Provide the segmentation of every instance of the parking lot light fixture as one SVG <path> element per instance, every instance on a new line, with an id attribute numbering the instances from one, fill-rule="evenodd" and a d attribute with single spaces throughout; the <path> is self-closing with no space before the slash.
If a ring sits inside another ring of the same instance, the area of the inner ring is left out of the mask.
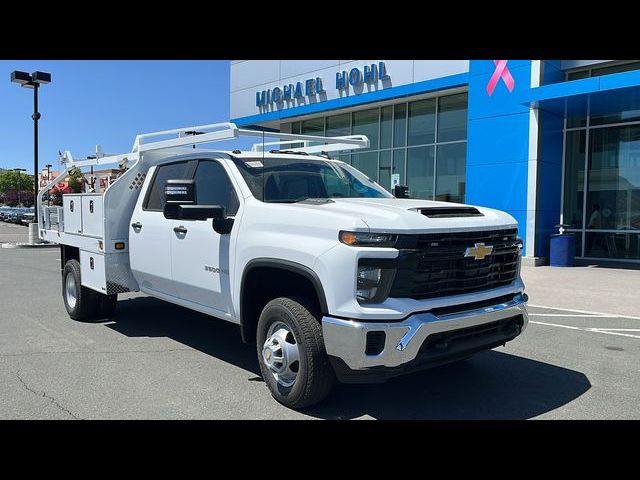
<path id="1" fill-rule="evenodd" d="M 34 223 L 38 223 L 37 197 L 39 189 L 38 164 L 38 122 L 41 116 L 38 110 L 38 91 L 40 85 L 51 83 L 51 74 L 47 72 L 37 71 L 30 74 L 26 72 L 17 70 L 12 72 L 10 76 L 11 82 L 19 84 L 23 87 L 34 89 L 34 112 L 32 116 L 34 123 L 34 219 Z"/>

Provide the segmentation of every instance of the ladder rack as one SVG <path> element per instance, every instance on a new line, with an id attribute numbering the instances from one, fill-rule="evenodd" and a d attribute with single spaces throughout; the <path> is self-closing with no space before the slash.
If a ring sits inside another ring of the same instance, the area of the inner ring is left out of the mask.
<path id="1" fill-rule="evenodd" d="M 266 146 L 285 145 L 291 145 L 302 142 L 304 146 L 287 149 L 294 152 L 317 153 L 365 148 L 369 148 L 369 139 L 364 135 L 353 135 L 333 137 L 294 134 L 238 128 L 236 124 L 228 122 L 179 128 L 137 135 L 133 144 L 131 152 L 119 154 L 105 154 L 97 144 L 95 156 L 75 160 L 69 150 L 60 154 L 59 159 L 64 168 L 63 172 L 38 192 L 38 206 L 42 205 L 42 195 L 63 179 L 72 167 L 83 167 L 116 163 L 122 166 L 127 166 L 129 162 L 137 162 L 144 152 L 209 143 L 237 138 L 241 136 L 271 138 L 277 138 L 277 141 L 258 143 L 254 144 L 251 151 L 256 152 L 262 152 Z M 156 138 L 175 135 L 175 138 L 163 139 Z"/>
<path id="2" fill-rule="evenodd" d="M 138 160 L 140 154 L 145 152 L 191 145 L 210 143 L 237 138 L 241 136 L 272 138 L 277 138 L 278 141 L 259 143 L 254 144 L 251 151 L 260 153 L 266 146 L 285 145 L 291 145 L 302 142 L 304 146 L 289 149 L 290 151 L 312 153 L 359 149 L 369 147 L 369 139 L 364 135 L 354 135 L 331 137 L 273 132 L 238 128 L 234 123 L 227 122 L 221 123 L 186 127 L 137 135 L 130 153 L 116 154 L 104 154 L 99 145 L 95 146 L 97 155 L 76 161 L 69 150 L 60 155 L 60 161 L 68 169 L 74 166 L 81 167 L 95 165 L 110 164 Z M 174 138 L 151 141 L 153 138 L 170 136 L 168 135 L 178 135 Z"/>

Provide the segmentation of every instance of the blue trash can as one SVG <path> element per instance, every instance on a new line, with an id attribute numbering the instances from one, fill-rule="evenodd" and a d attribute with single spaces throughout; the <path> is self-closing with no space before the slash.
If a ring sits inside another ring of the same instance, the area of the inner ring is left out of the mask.
<path id="1" fill-rule="evenodd" d="M 570 267 L 575 265 L 575 235 L 570 233 L 564 233 L 562 234 L 555 234 L 550 236 L 550 266 Z"/>

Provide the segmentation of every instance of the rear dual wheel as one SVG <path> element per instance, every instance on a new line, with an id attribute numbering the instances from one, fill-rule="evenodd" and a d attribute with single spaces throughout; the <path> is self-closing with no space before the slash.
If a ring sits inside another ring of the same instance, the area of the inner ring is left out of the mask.
<path id="1" fill-rule="evenodd" d="M 66 262 L 62 276 L 63 298 L 65 307 L 70 317 L 75 320 L 80 321 L 88 321 L 107 318 L 113 315 L 117 304 L 117 294 L 105 295 L 85 287 L 81 283 L 81 275 L 80 264 L 77 260 L 73 259 Z"/>

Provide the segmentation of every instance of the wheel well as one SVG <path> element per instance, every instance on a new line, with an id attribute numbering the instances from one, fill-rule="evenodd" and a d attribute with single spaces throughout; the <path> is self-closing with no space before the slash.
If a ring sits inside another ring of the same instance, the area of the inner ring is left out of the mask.
<path id="1" fill-rule="evenodd" d="M 283 297 L 303 297 L 309 300 L 318 313 L 326 313 L 326 302 L 318 279 L 312 271 L 298 270 L 289 266 L 285 268 L 278 266 L 256 266 L 247 271 L 243 278 L 241 289 L 241 333 L 244 343 L 255 343 L 258 319 L 265 305 L 274 298 Z"/>
<path id="2" fill-rule="evenodd" d="M 61 272 L 63 271 L 67 261 L 74 259 L 80 261 L 79 249 L 80 248 L 62 244 L 60 245 L 61 251 Z"/>

